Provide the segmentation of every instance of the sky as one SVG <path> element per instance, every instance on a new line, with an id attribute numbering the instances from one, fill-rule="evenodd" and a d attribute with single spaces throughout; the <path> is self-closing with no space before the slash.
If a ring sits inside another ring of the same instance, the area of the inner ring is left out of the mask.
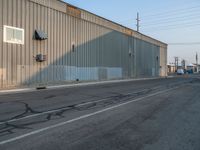
<path id="1" fill-rule="evenodd" d="M 196 63 L 196 52 L 198 55 L 200 64 L 200 1 L 198 0 L 63 0 L 66 2 L 74 5 L 78 7 L 89 11 L 103 17 L 113 21 L 119 23 L 132 29 L 136 30 L 136 17 L 137 11 L 140 15 L 140 32 L 144 34 L 152 37 L 164 42 L 168 44 L 168 63 L 174 63 L 174 57 L 179 57 L 179 60 L 186 59 L 187 64 L 192 63 Z"/>

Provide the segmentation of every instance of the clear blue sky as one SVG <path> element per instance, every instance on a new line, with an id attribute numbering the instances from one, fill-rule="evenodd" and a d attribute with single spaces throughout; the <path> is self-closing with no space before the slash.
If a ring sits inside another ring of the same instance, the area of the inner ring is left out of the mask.
<path id="1" fill-rule="evenodd" d="M 200 63 L 200 45 L 186 44 L 192 42 L 200 42 L 200 0 L 138 0 L 64 0 L 67 2 L 81 8 L 89 11 L 106 18 L 136 30 L 136 19 L 136 13 L 139 12 L 141 20 L 141 32 L 145 34 L 167 43 L 183 43 L 187 45 L 169 45 L 168 50 L 168 62 L 173 62 L 175 56 L 177 56 L 181 59 L 186 59 L 190 63 L 195 62 L 195 56 L 197 51 L 199 58 Z"/>

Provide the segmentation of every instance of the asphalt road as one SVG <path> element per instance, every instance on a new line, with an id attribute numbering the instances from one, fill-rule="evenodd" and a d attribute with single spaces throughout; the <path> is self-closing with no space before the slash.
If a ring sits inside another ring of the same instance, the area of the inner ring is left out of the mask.
<path id="1" fill-rule="evenodd" d="M 84 87 L 64 88 L 38 91 L 14 94 L 8 94 L 0 95 L 0 150 L 200 150 L 200 76 L 193 76 L 188 78 L 182 77 L 174 78 L 127 82 L 85 86 Z"/>

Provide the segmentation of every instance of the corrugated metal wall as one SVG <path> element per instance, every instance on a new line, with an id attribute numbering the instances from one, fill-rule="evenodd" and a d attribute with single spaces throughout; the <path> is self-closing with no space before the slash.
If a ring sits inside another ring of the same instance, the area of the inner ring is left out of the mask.
<path id="1" fill-rule="evenodd" d="M 163 47 L 160 47 L 160 76 L 167 76 L 168 71 L 167 64 L 167 49 Z"/>
<path id="2" fill-rule="evenodd" d="M 49 8 L 37 3 L 27 0 L 0 0 L 0 27 L 0 88 L 4 88 L 41 85 L 69 82 L 74 81 L 78 79 L 82 81 L 95 80 L 105 80 L 126 78 L 158 76 L 162 57 L 166 57 L 160 54 L 160 47 L 133 37 L 111 29 L 96 23 L 92 23 L 86 19 L 82 19 L 65 14 L 63 7 L 61 12 L 56 9 L 58 8 Z M 3 43 L 3 25 L 12 26 L 25 29 L 25 44 L 22 45 Z M 33 39 L 33 36 L 35 29 L 42 30 L 48 34 L 48 40 L 42 41 L 37 41 Z M 47 61 L 40 63 L 36 62 L 34 57 L 39 53 L 47 55 Z M 76 45 L 74 51 L 72 45 Z M 50 2 L 46 0 L 45 3 Z"/>

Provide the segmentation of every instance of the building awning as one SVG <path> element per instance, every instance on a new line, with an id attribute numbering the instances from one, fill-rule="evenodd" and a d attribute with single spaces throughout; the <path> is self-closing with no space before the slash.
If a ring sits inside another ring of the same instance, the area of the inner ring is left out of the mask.
<path id="1" fill-rule="evenodd" d="M 35 30 L 35 39 L 38 40 L 44 40 L 48 39 L 48 35 L 44 32 L 39 30 Z"/>

